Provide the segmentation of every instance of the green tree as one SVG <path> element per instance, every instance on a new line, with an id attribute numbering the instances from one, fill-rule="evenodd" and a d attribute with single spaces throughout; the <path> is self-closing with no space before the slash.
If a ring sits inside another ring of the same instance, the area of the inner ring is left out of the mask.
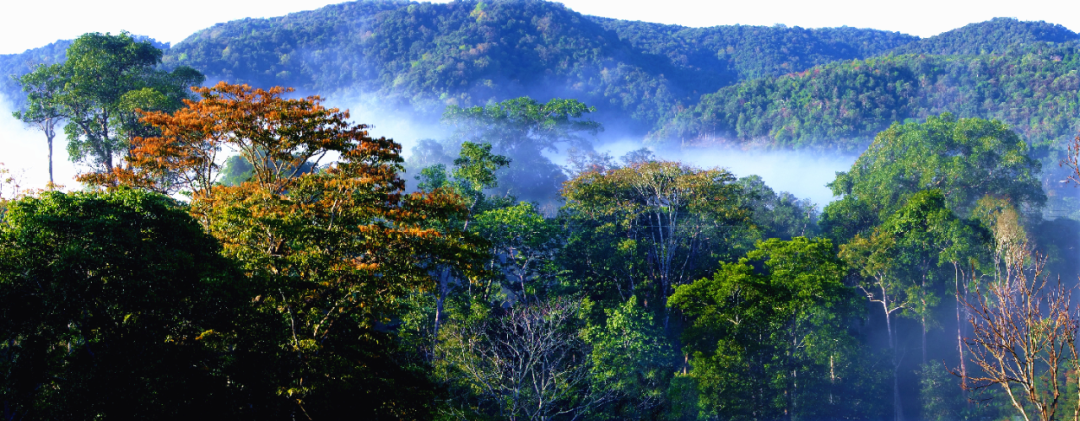
<path id="1" fill-rule="evenodd" d="M 243 403 L 234 364 L 238 339 L 250 319 L 250 284 L 234 264 L 220 255 L 221 245 L 192 219 L 183 205 L 162 195 L 122 189 L 112 193 L 44 193 L 38 198 L 28 197 L 12 202 L 0 226 L 0 399 L 7 419 L 147 419 L 232 418 Z"/>
<path id="2" fill-rule="evenodd" d="M 960 215 L 970 215 L 978 200 L 986 196 L 1007 198 L 1022 208 L 1040 207 L 1046 200 L 1037 175 L 1041 168 L 1040 162 L 1031 157 L 1028 145 L 1005 124 L 999 121 L 970 118 L 959 119 L 948 113 L 931 117 L 924 123 L 895 124 L 877 135 L 874 141 L 847 172 L 839 173 L 830 186 L 836 196 L 864 201 L 880 221 L 901 207 L 911 195 L 927 189 L 939 189 L 945 197 L 948 208 Z M 830 226 L 835 220 L 827 219 Z"/>
<path id="3" fill-rule="evenodd" d="M 762 238 L 779 238 L 785 240 L 789 240 L 795 237 L 806 237 L 810 238 L 816 236 L 818 229 L 818 207 L 807 199 L 799 199 L 787 192 L 782 192 L 778 194 L 765 184 L 763 179 L 756 174 L 738 179 L 737 184 L 743 188 L 742 199 L 752 213 L 752 221 L 761 233 Z"/>
<path id="4" fill-rule="evenodd" d="M 58 65 L 41 66 L 21 80 L 24 87 L 40 86 L 44 83 L 55 84 L 59 89 L 47 95 L 30 95 L 30 107 L 23 118 L 37 118 L 46 111 L 60 115 L 68 122 L 63 129 L 68 139 L 68 152 L 73 161 L 91 164 L 97 172 L 108 173 L 118 164 L 117 159 L 127 155 L 130 140 L 136 137 L 153 135 L 157 133 L 141 122 L 137 110 L 154 111 L 173 111 L 184 106 L 182 101 L 190 96 L 189 87 L 201 84 L 205 77 L 190 67 L 181 66 L 170 72 L 158 69 L 163 52 L 147 42 L 138 42 L 125 32 L 118 35 L 91 33 L 78 37 L 68 49 L 66 62 Z"/>
<path id="5" fill-rule="evenodd" d="M 45 134 L 48 148 L 49 178 L 50 185 L 54 183 L 53 170 L 53 144 L 56 126 L 65 118 L 65 111 L 59 102 L 57 97 L 63 93 L 65 80 L 64 70 L 60 65 L 55 64 L 51 65 L 41 65 L 33 71 L 16 79 L 27 97 L 27 104 L 25 109 L 13 112 L 14 117 L 26 123 L 35 125 Z"/>
<path id="6" fill-rule="evenodd" d="M 668 302 L 670 306 L 681 309 L 691 321 L 683 336 L 687 352 L 693 355 L 691 372 L 701 391 L 701 405 L 716 416 L 735 419 L 793 419 L 868 410 L 872 403 L 856 390 L 867 377 L 860 378 L 862 348 L 846 329 L 850 318 L 859 314 L 858 299 L 854 289 L 844 285 L 845 266 L 835 255 L 831 242 L 825 239 L 813 240 L 798 237 L 789 241 L 774 239 L 758 243 L 756 248 L 736 263 L 726 263 L 711 277 L 678 287 Z"/>
<path id="7" fill-rule="evenodd" d="M 626 302 L 608 309 L 603 309 L 604 316 L 602 322 L 589 320 L 582 333 L 590 349 L 593 390 L 606 390 L 611 396 L 602 406 L 589 415 L 596 419 L 657 419 L 665 406 L 664 388 L 670 381 L 670 362 L 672 351 L 654 321 L 651 313 L 637 302 L 636 297 L 632 297 Z M 592 301 L 586 301 L 583 309 L 587 312 L 597 307 Z"/>
<path id="8" fill-rule="evenodd" d="M 730 173 L 721 169 L 698 169 L 675 162 L 645 161 L 604 172 L 587 172 L 568 182 L 562 190 L 567 203 L 564 209 L 574 229 L 574 235 L 567 250 L 568 265 L 580 275 L 583 285 L 596 282 L 608 285 L 606 293 L 615 290 L 620 294 L 619 303 L 636 294 L 645 303 L 662 306 L 677 285 L 684 284 L 711 271 L 716 263 L 737 248 L 738 237 L 748 225 L 749 211 L 739 202 L 741 190 Z M 662 322 L 666 330 L 669 323 L 667 306 L 661 308 L 665 315 Z"/>
<path id="9" fill-rule="evenodd" d="M 574 99 L 554 99 L 541 103 L 528 97 L 521 97 L 488 105 L 463 108 L 452 105 L 447 107 L 443 115 L 443 122 L 456 128 L 452 142 L 470 142 L 476 144 L 490 144 L 494 152 L 512 159 L 517 164 L 498 173 L 501 187 L 500 191 L 525 200 L 552 202 L 556 199 L 558 189 L 566 178 L 561 168 L 542 155 L 546 151 L 556 151 L 563 145 L 588 146 L 592 137 L 602 130 L 602 125 L 585 117 L 596 110 Z"/>
<path id="10" fill-rule="evenodd" d="M 488 210 L 476 217 L 477 234 L 491 245 L 492 260 L 489 267 L 503 282 L 499 285 L 507 291 L 513 291 L 515 300 L 528 304 L 530 295 L 533 301 L 543 300 L 556 287 L 556 277 L 558 270 L 555 264 L 555 259 L 560 251 L 565 240 L 565 233 L 559 224 L 542 216 L 534 204 L 520 201 L 517 205 Z"/>

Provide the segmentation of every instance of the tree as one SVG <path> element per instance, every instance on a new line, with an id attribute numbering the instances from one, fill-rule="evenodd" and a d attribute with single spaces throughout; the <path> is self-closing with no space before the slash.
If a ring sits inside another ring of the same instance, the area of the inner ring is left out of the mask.
<path id="1" fill-rule="evenodd" d="M 766 185 L 761 177 L 756 175 L 752 175 L 738 179 L 737 184 L 743 188 L 742 198 L 746 202 L 746 207 L 751 209 L 753 223 L 761 231 L 763 239 L 774 238 L 789 240 L 795 237 L 814 237 L 817 233 L 818 226 L 817 222 L 818 211 L 817 206 L 813 204 L 807 199 L 800 200 L 790 193 L 782 191 L 778 194 Z"/>
<path id="2" fill-rule="evenodd" d="M 134 138 L 128 168 L 115 170 L 104 182 L 163 190 L 177 186 L 162 175 L 179 173 L 180 187 L 192 192 L 191 211 L 223 245 L 225 255 L 237 259 L 248 275 L 262 286 L 254 298 L 260 310 L 276 316 L 281 323 L 270 327 L 262 350 L 277 367 L 270 379 L 283 411 L 299 415 L 338 417 L 344 414 L 420 418 L 430 415 L 431 388 L 423 371 L 395 347 L 392 334 L 385 327 L 397 314 L 400 300 L 413 291 L 432 289 L 434 271 L 441 263 L 465 266 L 474 263 L 466 236 L 431 228 L 427 221 L 460 220 L 468 209 L 459 197 L 444 190 L 406 194 L 400 175 L 400 146 L 389 139 L 368 137 L 365 125 L 348 123 L 348 112 L 322 106 L 320 98 L 284 99 L 284 88 L 262 89 L 220 83 L 214 87 L 195 89 L 202 99 L 174 113 L 145 113 L 144 120 L 164 135 Z M 236 150 L 252 165 L 251 178 L 235 186 L 213 185 L 217 170 L 214 152 L 226 146 Z M 332 153 L 338 155 L 337 161 L 321 166 L 321 159 Z"/>
<path id="3" fill-rule="evenodd" d="M 67 120 L 64 130 L 68 139 L 68 152 L 73 161 L 88 163 L 98 172 L 108 173 L 113 170 L 116 159 L 127 155 L 130 138 L 152 134 L 139 120 L 138 110 L 152 110 L 173 111 L 183 106 L 182 100 L 188 97 L 188 87 L 201 84 L 205 77 L 190 67 L 181 66 L 170 72 L 154 69 L 161 62 L 162 52 L 147 42 L 136 42 L 128 33 L 118 35 L 91 33 L 78 37 L 68 49 L 66 62 L 57 65 L 40 66 L 33 72 L 21 78 L 20 82 L 29 95 L 29 108 L 22 114 L 22 118 L 36 121 L 47 117 Z"/>
<path id="4" fill-rule="evenodd" d="M 894 420 L 901 421 L 903 417 L 898 375 L 900 362 L 896 355 L 897 341 L 893 314 L 912 306 L 911 290 L 905 280 L 897 275 L 897 260 L 896 239 L 888 233 L 876 229 L 868 238 L 858 235 L 849 242 L 841 246 L 840 257 L 850 264 L 861 275 L 861 281 L 858 287 L 870 302 L 880 306 L 885 320 L 889 348 L 892 354 L 893 396 Z"/>
<path id="5" fill-rule="evenodd" d="M 972 337 L 965 340 L 971 349 L 970 358 L 979 371 L 953 374 L 963 375 L 964 386 L 978 390 L 1000 386 L 1009 399 L 1011 405 L 1028 421 L 1037 416 L 1040 421 L 1056 420 L 1059 408 L 1064 402 L 1064 395 L 1070 388 L 1064 382 L 1069 380 L 1066 371 L 1080 369 L 1080 355 L 1077 350 L 1076 337 L 1080 324 L 1071 311 L 1071 291 L 1060 283 L 1049 285 L 1040 260 L 1036 255 L 1033 270 L 1026 270 L 1024 258 L 1011 262 L 1007 277 L 996 281 L 989 285 L 984 295 L 980 289 L 976 290 L 976 302 L 965 302 L 972 314 L 970 321 L 974 329 Z M 1072 418 L 1080 420 L 1080 400 L 1074 403 Z M 1026 244 L 1015 244 L 1015 253 L 1027 254 Z"/>
<path id="6" fill-rule="evenodd" d="M 833 231 L 835 225 L 847 223 L 852 220 L 841 215 L 829 216 L 842 208 L 854 210 L 863 206 L 871 219 L 856 232 L 865 232 L 903 205 L 908 197 L 922 190 L 939 189 L 944 196 L 949 209 L 962 216 L 970 215 L 978 200 L 986 196 L 1006 198 L 1021 208 L 1034 208 L 1042 205 L 1046 199 L 1036 174 L 1042 169 L 1040 163 L 1030 156 L 1028 145 L 1002 122 L 975 118 L 958 119 L 951 114 L 947 113 L 931 117 L 924 123 L 895 124 L 879 134 L 848 172 L 839 173 L 830 185 L 834 194 L 842 199 L 826 207 L 823 223 L 825 232 Z M 849 204 L 852 199 L 863 205 Z"/>
<path id="7" fill-rule="evenodd" d="M 702 405 L 719 417 L 742 419 L 791 419 L 841 413 L 840 406 L 849 406 L 852 411 L 866 410 L 867 403 L 855 390 L 861 380 L 857 372 L 859 346 L 846 330 L 850 318 L 858 315 L 858 300 L 854 289 L 844 285 L 845 267 L 835 255 L 830 240 L 797 237 L 789 241 L 773 239 L 757 243 L 757 247 L 736 263 L 726 263 L 711 277 L 678 287 L 667 303 L 682 310 L 692 321 L 683 336 L 687 351 L 693 355 L 692 374 L 699 384 Z"/>
<path id="8" fill-rule="evenodd" d="M 677 286 L 688 282 L 711 268 L 718 256 L 732 240 L 733 232 L 747 225 L 749 213 L 739 202 L 740 190 L 731 174 L 723 169 L 700 170 L 674 162 L 647 161 L 604 172 L 586 172 L 565 184 L 563 192 L 570 217 L 592 227 L 582 227 L 582 231 L 597 230 L 587 235 L 604 234 L 605 239 L 592 238 L 589 242 L 604 241 L 596 251 L 605 254 L 613 252 L 635 259 L 631 262 L 613 262 L 615 273 L 595 273 L 600 276 L 614 278 L 618 284 L 617 289 L 661 305 Z M 647 278 L 625 277 L 617 271 L 629 263 Z M 587 255 L 576 259 L 603 259 L 603 256 Z M 662 324 L 668 328 L 667 306 Z"/>
<path id="9" fill-rule="evenodd" d="M 542 152 L 557 151 L 559 146 L 567 144 L 582 147 L 589 146 L 589 138 L 602 130 L 602 125 L 585 117 L 596 109 L 573 99 L 553 99 L 543 104 L 527 97 L 521 97 L 483 106 L 464 108 L 451 105 L 444 111 L 443 122 L 456 128 L 452 142 L 467 142 L 492 145 L 494 152 L 512 160 L 517 164 L 498 173 L 502 191 L 522 199 L 547 203 L 555 201 L 559 187 L 566 179 L 562 169 L 543 156 Z"/>
<path id="10" fill-rule="evenodd" d="M 1068 179 L 1073 183 L 1080 184 L 1080 136 L 1076 136 L 1070 143 L 1068 147 L 1066 155 L 1058 165 L 1067 166 L 1073 170 Z"/>
<path id="11" fill-rule="evenodd" d="M 610 399 L 612 391 L 606 388 L 593 388 L 589 348 L 579 333 L 578 315 L 580 304 L 564 298 L 515 307 L 478 323 L 456 321 L 447 340 L 442 342 L 445 368 L 460 386 L 475 391 L 478 401 L 473 411 L 503 419 L 520 420 L 582 419 L 590 410 Z"/>
<path id="12" fill-rule="evenodd" d="M 191 218 L 182 204 L 160 195 L 130 190 L 109 193 L 46 193 L 13 201 L 0 226 L 0 392 L 5 419 L 91 419 L 108 418 L 141 419 L 233 418 L 243 402 L 233 363 L 241 331 L 251 321 L 249 284 L 234 264 L 220 255 L 220 244 Z"/>
<path id="13" fill-rule="evenodd" d="M 558 270 L 555 266 L 555 258 L 561 249 L 565 236 L 561 226 L 541 215 L 532 203 L 521 202 L 514 206 L 488 210 L 476 217 L 477 234 L 491 244 L 491 253 L 492 259 L 490 267 L 497 276 L 509 282 L 499 286 L 514 292 L 514 301 L 526 304 L 531 300 L 535 302 L 542 301 L 554 284 Z"/>
<path id="14" fill-rule="evenodd" d="M 54 184 L 53 169 L 53 142 L 55 135 L 55 128 L 65 117 L 65 113 L 57 98 L 63 92 L 65 79 L 64 70 L 61 65 L 55 64 L 51 65 L 40 65 L 34 71 L 19 77 L 17 81 L 27 96 L 27 107 L 23 110 L 13 112 L 13 116 L 27 124 L 36 125 L 46 136 L 48 148 L 49 176 L 49 183 Z"/>
<path id="15" fill-rule="evenodd" d="M 605 390 L 611 397 L 589 416 L 595 419 L 601 419 L 605 416 L 611 419 L 657 419 L 664 408 L 664 389 L 670 379 L 669 361 L 673 350 L 665 343 L 662 332 L 657 328 L 651 313 L 640 305 L 635 297 L 631 297 L 626 303 L 603 310 L 603 322 L 588 320 L 581 334 L 590 347 L 592 391 Z M 596 302 L 585 301 L 582 311 L 586 313 L 597 310 Z"/>
<path id="16" fill-rule="evenodd" d="M 492 200 L 483 192 L 499 185 L 494 172 L 509 165 L 511 160 L 503 156 L 491 153 L 492 145 L 464 142 L 461 146 L 460 156 L 454 160 L 454 168 L 449 174 L 444 165 L 438 164 L 422 169 L 420 175 L 415 178 L 419 181 L 418 189 L 423 192 L 442 192 L 457 196 L 467 205 L 467 211 L 458 218 L 428 221 L 428 226 L 450 235 L 455 233 L 473 235 L 468 226 L 475 220 L 476 214 L 505 205 L 507 201 Z M 476 273 L 455 273 L 454 264 L 442 264 L 437 270 L 435 306 L 431 332 L 432 352 L 436 349 L 445 314 L 445 304 L 456 283 L 460 286 L 464 284 L 469 292 L 468 300 L 475 298 L 472 293 L 472 280 L 467 277 Z M 493 284 L 489 281 L 486 285 L 480 286 L 482 300 L 487 301 L 492 293 Z"/>
<path id="17" fill-rule="evenodd" d="M 528 97 L 520 97 L 485 106 L 479 106 L 464 108 L 453 105 L 448 106 L 443 116 L 443 121 L 457 127 L 457 135 L 472 141 L 478 140 L 483 143 L 489 143 L 496 146 L 499 150 L 511 153 L 521 148 L 530 151 L 555 150 L 560 143 L 583 144 L 588 142 L 581 134 L 594 135 L 603 128 L 598 122 L 582 118 L 586 114 L 595 112 L 595 108 L 573 99 L 554 99 L 542 104 Z"/>

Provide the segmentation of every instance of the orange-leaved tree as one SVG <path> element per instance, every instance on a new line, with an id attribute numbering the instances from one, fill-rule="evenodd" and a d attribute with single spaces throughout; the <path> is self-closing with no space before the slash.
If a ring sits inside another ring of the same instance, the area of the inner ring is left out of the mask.
<path id="1" fill-rule="evenodd" d="M 193 88 L 202 98 L 173 113 L 144 113 L 143 121 L 159 129 L 163 136 L 134 139 L 128 165 L 102 178 L 87 180 L 105 185 L 128 185 L 165 192 L 191 191 L 191 211 L 223 245 L 225 254 L 238 260 L 248 275 L 262 282 L 261 293 L 252 299 L 257 309 L 274 321 L 252 343 L 262 355 L 274 355 L 273 366 L 256 381 L 274 383 L 276 396 L 283 397 L 281 409 L 333 418 L 345 414 L 384 414 L 399 418 L 415 418 L 431 408 L 423 372 L 400 362 L 389 333 L 399 298 L 414 291 L 431 288 L 433 267 L 450 264 L 468 272 L 480 257 L 469 233 L 435 231 L 427 221 L 460 217 L 467 209 L 461 197 L 446 190 L 406 194 L 400 173 L 400 146 L 389 139 L 369 137 L 365 125 L 348 122 L 349 112 L 321 106 L 321 98 L 290 99 L 282 97 L 292 89 L 276 88 L 268 90 L 221 83 L 211 88 Z M 253 166 L 251 179 L 235 186 L 215 185 L 218 152 L 234 149 Z"/>

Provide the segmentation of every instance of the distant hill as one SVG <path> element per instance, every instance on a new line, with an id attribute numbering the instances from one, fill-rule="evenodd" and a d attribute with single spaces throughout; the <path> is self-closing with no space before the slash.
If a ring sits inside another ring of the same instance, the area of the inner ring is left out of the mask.
<path id="1" fill-rule="evenodd" d="M 54 64 L 65 60 L 67 48 L 71 45 L 72 40 L 59 40 L 45 46 L 27 50 L 23 53 L 0 55 L 0 95 L 4 96 L 16 106 L 20 106 L 25 98 L 15 80 L 10 76 L 28 73 L 41 64 Z M 140 35 L 132 35 L 137 40 L 145 40 L 159 48 L 167 51 L 170 47 L 170 43 L 163 43 L 149 37 Z"/>
<path id="2" fill-rule="evenodd" d="M 1080 41 L 1080 35 L 1060 25 L 1040 21 L 1036 22 L 1019 21 L 1013 18 L 995 18 L 990 21 L 975 23 L 931 37 L 906 44 L 889 51 L 893 54 L 977 55 L 982 54 L 1002 54 L 1020 49 L 1047 44 L 1060 44 Z"/>
<path id="3" fill-rule="evenodd" d="M 1080 132 L 1080 50 L 1075 44 L 1063 44 L 1021 54 L 991 55 L 898 55 L 826 64 L 795 74 L 757 79 L 726 87 L 704 96 L 699 104 L 670 120 L 653 136 L 659 139 L 676 139 L 684 143 L 754 145 L 770 147 L 860 149 L 870 142 L 875 134 L 894 122 L 951 112 L 961 117 L 977 117 L 999 119 L 1011 125 L 1030 141 L 1038 143 L 1072 137 Z"/>
<path id="4" fill-rule="evenodd" d="M 19 54 L 0 55 L 0 94 L 16 106 L 20 106 L 25 98 L 15 80 L 10 76 L 25 74 L 40 64 L 50 64 L 63 61 L 68 47 L 72 42 L 69 40 L 61 40 L 39 48 L 31 49 Z"/>
<path id="5" fill-rule="evenodd" d="M 800 71 L 829 62 L 871 57 L 918 40 L 915 36 L 893 32 L 845 27 L 837 28 L 807 29 L 780 25 L 770 27 L 740 25 L 699 28 L 592 17 L 605 28 L 616 32 L 620 39 L 630 42 L 633 47 L 646 53 L 665 57 L 672 65 L 697 71 L 704 77 L 715 78 L 721 86 L 739 81 Z M 708 85 L 699 83 L 694 85 L 704 91 Z"/>
<path id="6" fill-rule="evenodd" d="M 302 94 L 373 99 L 388 107 L 435 120 L 447 104 L 476 105 L 526 95 L 542 100 L 554 97 L 576 98 L 599 109 L 595 117 L 609 125 L 664 141 L 793 147 L 856 149 L 889 123 L 949 111 L 962 115 L 1004 119 L 1034 141 L 1058 138 L 1076 130 L 1076 48 L 1080 36 L 1058 25 L 1001 18 L 970 25 L 925 39 L 894 32 L 851 28 L 808 29 L 778 25 L 770 27 L 738 25 L 696 28 L 584 16 L 558 3 L 535 0 L 495 1 L 464 0 L 441 4 L 388 0 L 345 3 L 269 19 L 246 19 L 213 25 L 166 49 L 164 66 L 189 65 L 207 74 L 209 83 L 220 80 L 263 86 L 293 86 Z M 0 74 L 22 74 L 36 64 L 62 60 L 67 40 L 20 54 L 0 56 Z M 0 91 L 17 101 L 22 96 L 9 78 L 2 78 Z"/>
<path id="7" fill-rule="evenodd" d="M 265 86 L 286 85 L 314 92 L 375 94 L 395 104 L 426 112 L 439 112 L 446 104 L 473 105 L 525 95 L 543 98 L 557 96 L 574 97 L 598 106 L 607 117 L 627 116 L 646 129 L 684 107 L 696 103 L 700 95 L 747 78 L 786 73 L 837 60 L 866 57 L 911 41 L 917 38 L 883 31 L 850 29 L 808 30 L 799 28 L 738 26 L 697 29 L 583 16 L 557 3 L 541 1 L 480 2 L 462 1 L 444 4 L 369 1 L 342 4 L 276 18 L 233 21 L 200 31 L 167 52 L 166 63 L 186 64 L 204 71 L 208 77 Z"/>

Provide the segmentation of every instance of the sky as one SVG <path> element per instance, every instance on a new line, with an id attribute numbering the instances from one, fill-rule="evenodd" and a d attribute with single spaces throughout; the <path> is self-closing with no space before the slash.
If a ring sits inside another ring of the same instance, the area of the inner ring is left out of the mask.
<path id="1" fill-rule="evenodd" d="M 1062 25 L 1080 33 L 1080 0 L 962 0 L 908 0 L 903 2 L 867 0 L 748 0 L 728 1 L 706 0 L 565 0 L 562 4 L 581 13 L 628 20 L 637 20 L 697 27 L 732 24 L 801 26 L 807 28 L 847 26 L 897 31 L 922 37 L 929 37 L 964 25 L 997 17 L 1014 17 L 1023 20 L 1041 20 Z M 230 20 L 279 16 L 294 12 L 316 9 L 338 1 L 316 0 L 264 0 L 260 1 L 210 0 L 190 0 L 183 2 L 154 2 L 143 0 L 38 0 L 34 1 L 6 1 L 0 8 L 0 54 L 18 53 L 62 39 L 71 39 L 88 32 L 119 32 L 123 30 L 175 44 L 200 29 Z M 45 143 L 40 132 L 27 129 L 10 117 L 10 101 L 0 96 L 0 162 L 21 176 L 26 186 L 41 187 L 46 182 Z M 55 160 L 57 182 L 73 187 L 78 185 L 71 178 L 78 170 L 65 158 L 63 134 L 58 136 Z M 812 179 L 831 179 L 833 168 L 844 169 L 850 158 L 822 167 L 820 176 Z M 822 186 L 806 195 L 826 197 L 828 191 Z M 788 158 L 779 158 L 775 167 L 784 168 Z M 386 127 L 409 127 L 407 123 L 382 125 Z"/>

